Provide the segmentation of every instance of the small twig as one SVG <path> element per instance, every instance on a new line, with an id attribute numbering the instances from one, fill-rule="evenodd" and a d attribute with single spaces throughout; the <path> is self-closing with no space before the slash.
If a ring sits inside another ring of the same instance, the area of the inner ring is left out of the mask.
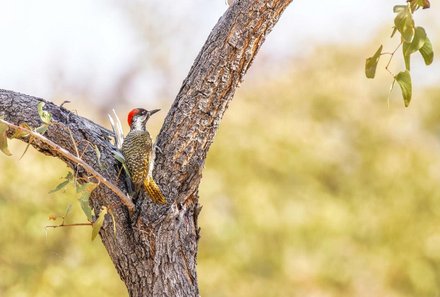
<path id="1" fill-rule="evenodd" d="M 79 223 L 65 224 L 63 223 L 59 225 L 51 225 L 45 226 L 46 230 L 48 228 L 52 228 L 67 227 L 84 226 L 91 226 L 94 224 L 90 222 L 88 223 Z"/>
<path id="2" fill-rule="evenodd" d="M 45 226 L 45 230 L 47 230 L 49 228 L 54 228 L 65 227 L 84 226 L 91 226 L 94 224 L 90 222 L 86 223 L 79 223 L 65 224 L 65 220 L 71 208 L 71 205 L 69 205 L 66 210 L 66 211 L 65 215 L 60 218 L 62 218 L 62 222 L 58 225 L 49 225 Z M 53 219 L 56 220 L 56 217 Z"/>
<path id="3" fill-rule="evenodd" d="M 390 101 L 391 93 L 394 87 L 396 80 L 394 79 L 390 87 L 387 99 L 387 104 L 389 110 L 390 107 Z"/>
<path id="4" fill-rule="evenodd" d="M 121 175 L 123 169 L 122 165 L 119 169 L 117 177 L 119 179 Z"/>
<path id="5" fill-rule="evenodd" d="M 91 142 L 87 140 L 82 140 L 86 142 L 86 144 L 80 156 L 81 159 L 89 148 L 93 150 L 93 153 L 95 153 Z"/>
<path id="6" fill-rule="evenodd" d="M 73 144 L 75 151 L 77 157 L 80 158 L 80 157 L 77 145 L 72 133 L 70 128 L 66 126 L 66 127 L 68 130 Z"/>
<path id="7" fill-rule="evenodd" d="M 25 149 L 19 159 L 20 160 L 22 159 L 27 151 L 33 140 L 33 138 L 31 137 L 29 137 L 29 140 Z"/>
<path id="8" fill-rule="evenodd" d="M 394 51 L 390 53 L 382 53 L 385 54 L 389 54 L 390 56 L 389 60 L 386 66 L 385 67 L 385 68 L 392 77 L 394 78 L 395 76 L 389 69 L 390 64 L 395 54 L 402 44 L 403 42 L 401 41 Z"/>
<path id="9" fill-rule="evenodd" d="M 131 213 L 135 210 L 135 206 L 131 200 L 121 190 L 110 182 L 84 161 L 78 157 L 75 156 L 71 153 L 57 144 L 38 133 L 26 128 L 18 126 L 2 119 L 0 119 L 0 123 L 1 122 L 16 130 L 20 130 L 28 133 L 37 139 L 41 141 L 46 144 L 65 157 L 71 161 L 83 167 L 85 171 L 92 175 L 106 186 L 120 198 L 122 203 L 128 208 Z"/>
<path id="10" fill-rule="evenodd" d="M 60 106 L 61 107 L 62 107 L 66 104 L 71 103 L 71 101 L 67 100 L 66 100 L 62 102 Z"/>
<path id="11" fill-rule="evenodd" d="M 396 79 L 395 81 L 395 76 L 389 69 L 390 64 L 394 56 L 397 51 L 401 46 L 403 43 L 403 41 L 402 40 L 392 53 L 382 53 L 385 54 L 389 54 L 390 56 L 390 57 L 386 66 L 385 67 L 386 71 L 393 77 L 393 82 L 389 90 L 387 101 L 388 109 L 390 105 L 390 98 Z"/>

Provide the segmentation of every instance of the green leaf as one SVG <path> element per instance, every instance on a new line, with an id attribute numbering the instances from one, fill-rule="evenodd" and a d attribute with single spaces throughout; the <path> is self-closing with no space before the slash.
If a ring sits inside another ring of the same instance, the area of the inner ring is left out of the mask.
<path id="1" fill-rule="evenodd" d="M 111 215 L 112 219 L 113 227 L 114 234 L 116 237 L 116 223 L 115 218 L 111 210 L 111 208 L 108 213 Z"/>
<path id="2" fill-rule="evenodd" d="M 404 6 L 394 6 L 394 11 L 398 13 L 397 14 L 394 20 L 394 24 L 397 29 L 401 34 L 403 40 L 407 42 L 411 42 L 413 38 L 415 31 L 414 25 L 414 21 L 412 17 L 411 9 L 407 6 L 403 7 Z"/>
<path id="3" fill-rule="evenodd" d="M 44 135 L 47 130 L 48 130 L 49 126 L 49 125 L 45 123 L 44 122 L 41 126 L 35 129 L 36 132 L 42 135 Z"/>
<path id="4" fill-rule="evenodd" d="M 378 62 L 380 58 L 382 52 L 383 46 L 381 45 L 378 49 L 373 56 L 366 59 L 365 70 L 365 74 L 367 78 L 374 78 L 375 76 L 376 71 Z"/>
<path id="5" fill-rule="evenodd" d="M 405 70 L 407 71 L 401 72 L 400 72 L 394 77 L 401 89 L 402 94 L 404 101 L 405 107 L 408 107 L 411 100 L 412 94 L 412 86 L 411 77 L 409 71 Z"/>
<path id="6" fill-rule="evenodd" d="M 433 62 L 434 54 L 433 50 L 432 45 L 428 37 L 427 36 L 424 44 L 423 47 L 420 48 L 419 51 L 421 54 L 423 58 L 426 65 L 430 65 Z"/>
<path id="7" fill-rule="evenodd" d="M 404 41 L 411 42 L 415 34 L 414 23 L 411 18 L 409 22 L 407 18 L 407 23 L 404 27 L 403 31 L 401 33 L 402 38 Z"/>
<path id="8" fill-rule="evenodd" d="M 89 182 L 77 186 L 76 189 L 77 191 L 80 195 L 79 201 L 82 209 L 86 216 L 89 222 L 92 222 L 93 218 L 92 215 L 92 211 L 89 202 L 89 198 L 92 192 L 98 185 L 98 184 L 90 182 Z"/>
<path id="9" fill-rule="evenodd" d="M 427 39 L 427 36 L 425 31 L 423 27 L 416 27 L 414 37 L 411 43 L 407 46 L 405 51 L 404 52 L 404 56 L 408 56 L 413 53 L 418 51 L 421 47 L 422 48 Z M 405 46 L 406 42 L 404 42 Z"/>
<path id="10" fill-rule="evenodd" d="M 50 124 L 52 119 L 52 115 L 48 112 L 44 110 L 43 109 L 43 108 L 45 104 L 43 101 L 40 101 L 37 106 L 39 116 L 43 123 L 47 124 L 48 125 Z"/>
<path id="11" fill-rule="evenodd" d="M 104 170 L 104 167 L 101 161 L 101 154 L 99 149 L 95 143 L 94 148 L 97 158 L 98 162 L 98 164 L 101 170 Z"/>
<path id="12" fill-rule="evenodd" d="M 121 152 L 117 150 L 115 150 L 114 149 L 113 154 L 116 160 L 120 162 L 121 163 L 125 163 L 125 159 Z"/>
<path id="13" fill-rule="evenodd" d="M 91 239 L 93 241 L 95 239 L 99 232 L 104 222 L 105 216 L 107 213 L 108 212 L 106 207 L 104 205 L 101 209 L 101 210 L 98 217 L 95 222 L 93 222 L 92 230 L 92 234 Z"/>
<path id="14" fill-rule="evenodd" d="M 116 150 L 113 150 L 113 154 L 116 160 L 120 162 L 122 165 L 127 176 L 130 177 L 130 174 L 127 166 L 126 165 L 125 159 L 121 152 Z"/>
<path id="15" fill-rule="evenodd" d="M 11 137 L 12 138 L 19 138 L 17 139 L 28 137 L 29 135 L 29 133 L 25 131 L 18 129 L 16 129 Z M 30 126 L 26 123 L 21 123 L 19 126 L 22 128 L 29 130 L 31 130 Z"/>
<path id="16" fill-rule="evenodd" d="M 407 9 L 407 5 L 395 5 L 393 8 L 393 12 L 396 13 L 401 13 L 403 11 Z"/>
<path id="17" fill-rule="evenodd" d="M 423 27 L 417 27 L 415 30 L 415 34 L 413 39 L 411 43 L 403 42 L 402 50 L 406 68 L 406 70 L 410 71 L 410 58 L 411 54 L 416 53 L 414 52 L 420 51 L 425 60 L 425 63 L 429 62 L 432 63 L 433 55 L 432 46 L 429 40 Z M 425 45 L 426 43 L 429 43 L 425 46 Z"/>
<path id="18" fill-rule="evenodd" d="M 19 159 L 20 160 L 22 159 L 28 150 L 28 148 L 29 148 L 32 141 L 32 136 L 29 140 L 29 141 L 26 146 L 25 149 Z"/>
<path id="19" fill-rule="evenodd" d="M 393 38 L 396 32 L 398 31 L 396 27 L 394 25 L 392 33 L 390 37 L 391 38 Z"/>
<path id="20" fill-rule="evenodd" d="M 30 136 L 24 151 L 23 152 L 20 157 L 19 160 L 21 160 L 24 156 L 28 150 L 33 139 L 33 138 L 28 132 L 21 130 L 17 129 L 12 136 L 14 138 L 24 138 Z M 29 130 L 31 130 L 31 127 L 26 123 L 21 123 L 19 126 L 22 128 Z"/>
<path id="21" fill-rule="evenodd" d="M 10 156 L 12 155 L 9 150 L 8 147 L 7 137 L 6 133 L 8 129 L 8 125 L 1 122 L 0 123 L 0 150 L 5 154 L 8 156 Z M 3 119 L 2 115 L 1 117 L 0 115 L 0 119 Z"/>
<path id="22" fill-rule="evenodd" d="M 61 190 L 62 189 L 66 186 L 71 182 L 73 181 L 73 174 L 70 172 L 68 172 L 68 173 L 64 179 L 66 179 L 55 187 L 57 188 L 55 188 L 49 192 L 49 194 L 54 193 Z"/>
<path id="23" fill-rule="evenodd" d="M 61 190 L 62 189 L 69 184 L 70 181 L 66 180 L 64 181 L 56 186 L 57 187 L 52 190 L 48 192 L 49 194 L 54 193 Z"/>

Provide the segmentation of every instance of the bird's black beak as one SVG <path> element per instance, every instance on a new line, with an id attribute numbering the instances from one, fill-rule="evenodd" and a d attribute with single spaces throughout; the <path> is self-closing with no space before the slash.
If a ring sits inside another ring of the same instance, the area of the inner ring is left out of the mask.
<path id="1" fill-rule="evenodd" d="M 150 116 L 158 112 L 159 111 L 161 110 L 159 109 L 153 109 L 155 110 L 148 111 L 148 115 Z"/>

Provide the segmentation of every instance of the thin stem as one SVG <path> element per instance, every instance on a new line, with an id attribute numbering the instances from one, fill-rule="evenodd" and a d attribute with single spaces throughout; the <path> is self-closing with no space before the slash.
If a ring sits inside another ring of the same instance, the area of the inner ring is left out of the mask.
<path id="1" fill-rule="evenodd" d="M 385 67 L 385 68 L 392 77 L 394 78 L 395 76 L 389 69 L 390 64 L 394 56 L 397 51 L 401 46 L 403 42 L 401 41 L 394 51 L 391 53 L 387 53 L 385 54 L 390 54 L 390 57 L 388 62 L 386 66 Z"/>
<path id="2" fill-rule="evenodd" d="M 48 228 L 52 228 L 67 227 L 85 226 L 91 226 L 94 224 L 89 222 L 90 223 L 78 223 L 66 224 L 62 223 L 59 225 L 51 225 L 45 226 L 46 230 Z"/>
<path id="3" fill-rule="evenodd" d="M 65 215 L 61 217 L 62 221 L 59 225 L 49 225 L 45 226 L 46 231 L 49 228 L 70 227 L 81 226 L 91 226 L 94 224 L 90 222 L 86 223 L 79 223 L 65 224 L 65 220 L 71 208 L 71 205 L 69 205 L 66 210 L 66 211 Z M 56 218 L 55 216 L 54 221 Z"/>
<path id="4" fill-rule="evenodd" d="M 75 140 L 74 139 L 73 135 L 69 127 L 67 127 L 68 130 L 73 144 L 76 154 L 76 155 L 79 159 L 80 157 L 77 145 Z"/>
<path id="5" fill-rule="evenodd" d="M 39 140 L 48 145 L 56 151 L 71 161 L 83 167 L 85 171 L 92 175 L 106 186 L 120 198 L 122 203 L 128 208 L 131 213 L 135 210 L 135 206 L 131 200 L 121 190 L 110 182 L 104 177 L 89 165 L 80 158 L 75 156 L 65 149 L 38 133 L 26 128 L 18 126 L 2 119 L 0 119 L 0 123 L 1 122 L 7 125 L 15 130 L 20 130 L 30 134 L 32 136 Z"/>

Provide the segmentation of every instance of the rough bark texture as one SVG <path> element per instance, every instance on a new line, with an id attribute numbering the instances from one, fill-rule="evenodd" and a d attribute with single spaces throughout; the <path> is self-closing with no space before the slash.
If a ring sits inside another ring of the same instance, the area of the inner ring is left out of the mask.
<path id="1" fill-rule="evenodd" d="M 199 210 L 197 192 L 205 159 L 221 119 L 236 89 L 252 62 L 265 37 L 278 20 L 281 14 L 292 0 L 236 0 L 220 19 L 212 31 L 190 71 L 166 118 L 158 138 L 158 145 L 162 151 L 156 155 L 156 166 L 153 174 L 168 200 L 168 204 L 164 206 L 153 205 L 147 198 L 142 206 L 141 216 L 136 226 L 132 227 L 127 209 L 111 191 L 101 185 L 93 193 L 90 200 L 96 212 L 104 204 L 113 212 L 118 230 L 114 236 L 111 216 L 107 216 L 100 236 L 121 278 L 125 282 L 130 296 L 199 296 L 196 271 L 196 262 L 198 234 L 197 219 Z M 46 136 L 74 154 L 74 146 L 68 129 L 70 129 L 80 152 L 84 152 L 83 159 L 114 184 L 126 191 L 122 178 L 118 179 L 118 167 L 111 153 L 112 147 L 109 142 L 110 131 L 61 107 L 46 101 L 45 109 L 52 113 L 55 122 L 48 130 Z M 40 126 L 40 122 L 36 106 L 41 99 L 0 89 L 0 113 L 4 114 L 6 120 L 16 124 L 25 122 L 34 127 Z M 88 176 L 81 168 L 62 157 L 43 143 L 34 142 L 33 146 L 43 153 L 61 158 L 82 177 Z M 105 170 L 100 169 L 96 155 L 90 143 L 97 145 L 102 155 L 102 160 Z"/>

